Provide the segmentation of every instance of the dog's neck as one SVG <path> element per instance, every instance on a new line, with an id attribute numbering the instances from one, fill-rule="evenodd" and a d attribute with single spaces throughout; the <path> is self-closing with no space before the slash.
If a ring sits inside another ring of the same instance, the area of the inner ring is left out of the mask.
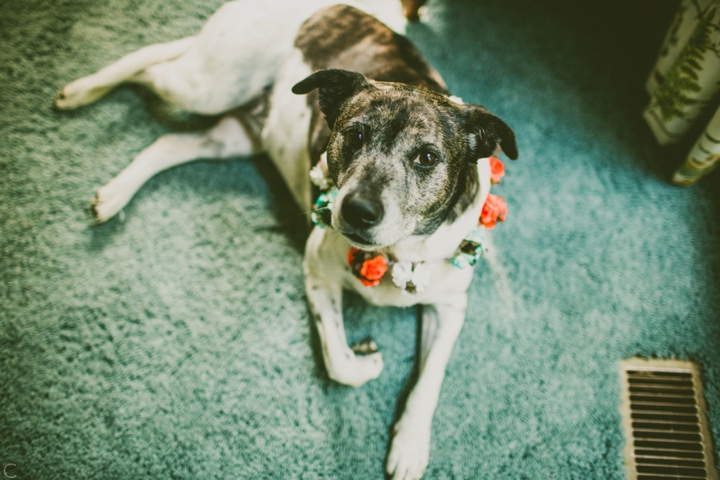
<path id="1" fill-rule="evenodd" d="M 387 253 L 392 254 L 398 261 L 421 262 L 428 262 L 447 259 L 453 256 L 458 246 L 472 229 L 477 228 L 482 209 L 490 189 L 490 165 L 488 159 L 480 159 L 477 166 L 480 180 L 480 187 L 473 202 L 453 222 L 445 222 L 432 234 L 420 236 L 411 236 L 402 240 L 388 249 Z"/>

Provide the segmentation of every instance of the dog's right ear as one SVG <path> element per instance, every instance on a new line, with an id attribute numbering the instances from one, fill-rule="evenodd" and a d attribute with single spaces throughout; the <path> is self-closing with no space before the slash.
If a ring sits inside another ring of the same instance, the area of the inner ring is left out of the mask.
<path id="1" fill-rule="evenodd" d="M 337 69 L 329 69 L 316 72 L 293 86 L 292 92 L 296 94 L 306 94 L 319 88 L 319 106 L 326 118 L 328 125 L 332 129 L 344 103 L 353 96 L 363 90 L 372 88 L 372 86 L 362 74 L 355 72 Z"/>

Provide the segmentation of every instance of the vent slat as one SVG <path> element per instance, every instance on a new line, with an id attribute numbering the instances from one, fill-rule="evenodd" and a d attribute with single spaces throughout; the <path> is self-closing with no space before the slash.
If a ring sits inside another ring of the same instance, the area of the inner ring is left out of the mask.
<path id="1" fill-rule="evenodd" d="M 627 370 L 628 376 L 632 376 L 644 378 L 652 378 L 656 377 L 658 378 L 673 377 L 680 378 L 693 379 L 692 372 L 688 371 L 671 371 L 649 370 Z"/>
<path id="2" fill-rule="evenodd" d="M 671 475 L 678 475 L 697 478 L 705 478 L 708 472 L 704 469 L 688 468 L 683 468 L 664 466 L 654 466 L 638 465 L 637 468 L 638 473 L 662 474 Z"/>
<path id="3" fill-rule="evenodd" d="M 695 401 L 694 397 L 686 397 L 663 394 L 655 394 L 639 393 L 630 395 L 630 400 L 632 404 L 636 403 L 644 403 L 646 402 L 658 404 L 668 404 L 682 406 L 695 405 Z"/>
<path id="4" fill-rule="evenodd" d="M 644 386 L 640 387 L 630 387 L 631 394 L 635 395 L 656 396 L 665 398 L 670 397 L 677 397 L 690 398 L 694 399 L 694 393 L 692 390 L 682 389 L 674 389 L 662 387 L 653 387 Z"/>
<path id="5" fill-rule="evenodd" d="M 670 441 L 675 441 L 693 443 L 698 443 L 702 441 L 701 435 L 689 433 L 679 433 L 666 431 L 648 430 L 634 430 L 633 434 L 636 439 L 644 439 L 651 440 L 660 439 Z"/>
<path id="6" fill-rule="evenodd" d="M 697 411 L 696 406 L 669 406 L 665 404 L 634 402 L 633 405 L 633 415 L 640 414 L 656 414 L 660 413 L 665 414 L 678 414 L 691 415 L 696 419 Z"/>
<path id="7" fill-rule="evenodd" d="M 666 475 L 660 474 L 642 474 L 637 476 L 637 480 L 669 480 L 667 479 L 676 480 L 697 480 L 698 477 L 690 476 L 678 475 L 670 474 Z"/>
<path id="8" fill-rule="evenodd" d="M 659 441 L 651 440 L 635 440 L 634 445 L 639 448 L 647 448 L 668 449 L 690 451 L 702 451 L 702 445 L 695 442 L 672 441 L 668 440 Z"/>
<path id="9" fill-rule="evenodd" d="M 698 419 L 696 415 L 678 415 L 670 414 L 664 415 L 659 412 L 657 413 L 633 413 L 629 416 L 634 420 L 647 420 L 660 422 L 675 423 L 694 425 L 698 424 Z"/>
<path id="10" fill-rule="evenodd" d="M 635 449 L 634 451 L 636 456 L 646 456 L 648 457 L 655 456 L 659 458 L 674 458 L 697 459 L 704 459 L 704 454 L 701 452 L 686 451 L 670 449 Z"/>
<path id="11" fill-rule="evenodd" d="M 644 377 L 629 375 L 627 376 L 629 385 L 677 385 L 691 389 L 695 388 L 695 382 L 693 382 L 692 378 L 681 378 L 659 377 Z"/>
<path id="12" fill-rule="evenodd" d="M 700 432 L 700 426 L 696 423 L 679 423 L 675 421 L 645 420 L 641 421 L 635 421 L 631 424 L 634 429 L 645 430 L 658 430 L 663 431 L 686 432 Z"/>
<path id="13" fill-rule="evenodd" d="M 652 370 L 630 369 L 625 371 L 630 375 L 628 376 L 641 376 L 645 378 L 650 377 L 669 377 L 688 378 L 692 379 L 692 371 L 675 371 L 654 369 Z"/>
<path id="14" fill-rule="evenodd" d="M 658 465 L 669 465 L 689 467 L 705 468 L 705 462 L 701 460 L 689 460 L 676 457 L 673 458 L 667 457 L 639 456 L 635 456 L 635 460 L 637 464 Z"/>
<path id="15" fill-rule="evenodd" d="M 693 389 L 694 387 L 694 382 L 690 379 L 690 380 L 674 378 L 649 378 L 645 376 L 628 376 L 628 380 L 631 385 L 660 385 L 682 387 Z"/>

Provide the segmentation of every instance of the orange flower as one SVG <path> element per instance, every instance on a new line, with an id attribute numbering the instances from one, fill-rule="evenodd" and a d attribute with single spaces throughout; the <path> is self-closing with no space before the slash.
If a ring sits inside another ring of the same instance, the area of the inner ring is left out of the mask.
<path id="1" fill-rule="evenodd" d="M 378 285 L 380 281 L 388 269 L 387 263 L 385 259 L 382 255 L 377 255 L 371 259 L 366 257 L 372 253 L 355 248 L 351 248 L 348 252 L 347 261 L 356 277 L 366 286 L 370 287 Z"/>
<path id="2" fill-rule="evenodd" d="M 380 282 L 380 280 L 368 280 L 364 278 L 360 277 L 358 277 L 361 282 L 362 282 L 364 286 L 369 287 L 377 286 Z"/>
<path id="3" fill-rule="evenodd" d="M 480 218 L 480 223 L 488 229 L 491 229 L 495 227 L 497 221 L 504 221 L 507 214 L 507 206 L 501 197 L 489 193 L 483 206 Z"/>
<path id="4" fill-rule="evenodd" d="M 360 273 L 364 278 L 371 282 L 375 282 L 374 285 L 377 285 L 387 270 L 388 268 L 387 264 L 383 256 L 377 256 L 364 262 L 363 262 Z M 363 283 L 367 285 L 364 281 Z"/>
<path id="5" fill-rule="evenodd" d="M 502 161 L 495 157 L 490 157 L 489 159 L 491 171 L 491 179 L 492 183 L 499 183 L 505 173 L 504 165 L 503 165 Z"/>

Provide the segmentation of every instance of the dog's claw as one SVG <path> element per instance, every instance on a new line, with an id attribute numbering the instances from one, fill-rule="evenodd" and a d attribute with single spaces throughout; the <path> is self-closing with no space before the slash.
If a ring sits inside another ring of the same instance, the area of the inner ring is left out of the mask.
<path id="1" fill-rule="evenodd" d="M 99 219 L 98 214 L 96 207 L 98 203 L 98 201 L 97 196 L 90 200 L 87 210 L 92 216 L 94 221 L 97 223 L 101 223 Z"/>
<path id="2" fill-rule="evenodd" d="M 94 221 L 99 224 L 107 220 L 102 218 L 100 212 L 98 211 L 98 207 L 101 203 L 99 199 L 97 193 L 96 196 L 90 200 L 89 209 L 90 212 L 93 217 Z"/>
<path id="3" fill-rule="evenodd" d="M 379 350 L 377 346 L 372 337 L 369 336 L 352 345 L 351 348 L 357 355 L 370 355 L 378 352 Z"/>
<path id="4" fill-rule="evenodd" d="M 67 86 L 58 91 L 56 94 L 53 107 L 60 110 L 65 110 L 73 108 L 73 105 L 69 102 L 69 98 L 66 92 Z"/>
<path id="5" fill-rule="evenodd" d="M 90 206 L 90 212 L 92 216 L 94 221 L 98 224 L 103 223 L 101 219 L 97 210 L 97 200 L 92 200 Z"/>
<path id="6" fill-rule="evenodd" d="M 98 190 L 94 199 L 90 202 L 92 212 L 97 223 L 104 223 L 120 212 L 130 200 L 137 189 L 137 186 L 117 178 Z"/>

